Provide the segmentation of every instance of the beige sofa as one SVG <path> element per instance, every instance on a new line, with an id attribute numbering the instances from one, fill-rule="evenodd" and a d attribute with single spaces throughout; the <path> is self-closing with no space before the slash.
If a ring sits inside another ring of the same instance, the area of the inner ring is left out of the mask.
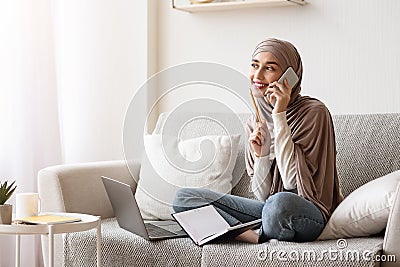
<path id="1" fill-rule="evenodd" d="M 397 262 L 374 262 L 361 259 L 321 257 L 313 258 L 297 258 L 296 255 L 305 255 L 311 250 L 318 256 L 337 247 L 337 240 L 318 241 L 306 243 L 276 242 L 269 242 L 257 245 L 223 240 L 200 247 L 196 246 L 189 238 L 183 238 L 149 242 L 118 227 L 110 204 L 100 178 L 103 175 L 117 179 L 136 187 L 131 175 L 138 177 L 140 170 L 140 162 L 134 162 L 130 173 L 124 161 L 101 162 L 54 166 L 41 170 L 38 175 L 39 191 L 42 202 L 42 210 L 49 211 L 86 213 L 101 216 L 103 220 L 102 227 L 102 261 L 104 266 L 381 266 L 388 267 L 400 265 L 400 187 L 397 188 L 397 195 L 384 234 L 370 237 L 348 238 L 346 250 L 361 253 L 368 250 L 374 256 L 379 255 L 390 256 L 391 261 L 395 255 Z M 342 191 L 345 196 L 367 182 L 396 170 L 400 169 L 400 114 L 374 114 L 370 115 L 344 115 L 334 116 L 334 121 L 338 154 L 338 172 Z M 95 248 L 95 231 L 89 231 L 59 236 L 56 240 L 56 266 L 95 266 L 96 259 Z M 234 174 L 243 173 L 231 194 L 254 198 L 249 189 L 249 178 L 244 171 L 244 146 L 242 140 L 235 168 Z M 213 125 L 203 124 L 191 126 L 190 135 L 213 134 L 218 134 Z M 155 132 L 159 132 L 165 118 L 165 114 L 159 117 Z M 218 115 L 221 122 L 228 123 L 232 115 Z M 293 256 L 284 258 L 278 256 L 281 251 Z M 43 250 L 45 255 L 47 242 L 43 242 Z M 244 122 L 249 115 L 244 114 L 241 118 Z"/>

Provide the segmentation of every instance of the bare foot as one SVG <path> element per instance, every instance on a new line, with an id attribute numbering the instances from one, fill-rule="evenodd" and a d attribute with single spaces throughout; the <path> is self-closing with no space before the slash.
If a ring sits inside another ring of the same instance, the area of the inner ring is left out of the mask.
<path id="1" fill-rule="evenodd" d="M 250 229 L 235 237 L 235 240 L 251 243 L 257 244 L 258 242 L 258 238 L 259 238 L 258 234 L 254 231 Z"/>

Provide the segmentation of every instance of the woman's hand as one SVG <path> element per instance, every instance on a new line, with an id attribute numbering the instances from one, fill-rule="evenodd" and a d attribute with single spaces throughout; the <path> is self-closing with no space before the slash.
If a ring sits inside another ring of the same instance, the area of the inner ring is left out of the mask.
<path id="1" fill-rule="evenodd" d="M 268 102 L 273 104 L 274 107 L 273 112 L 275 114 L 286 111 L 288 105 L 290 101 L 291 93 L 292 89 L 289 85 L 287 79 L 284 79 L 284 84 L 281 84 L 276 81 L 270 84 L 268 89 L 267 90 L 264 94 L 265 97 Z"/>
<path id="2" fill-rule="evenodd" d="M 249 141 L 250 144 L 253 149 L 255 156 L 259 157 L 263 157 L 264 156 L 269 155 L 270 151 L 271 141 L 271 137 L 267 126 L 264 120 L 262 122 L 258 122 L 254 131 L 250 134 Z"/>

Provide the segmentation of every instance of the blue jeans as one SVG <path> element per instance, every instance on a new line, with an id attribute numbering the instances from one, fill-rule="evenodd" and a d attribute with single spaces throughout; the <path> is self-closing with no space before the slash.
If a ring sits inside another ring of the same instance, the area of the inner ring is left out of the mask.
<path id="1" fill-rule="evenodd" d="M 269 197 L 264 203 L 260 201 L 232 195 L 218 193 L 207 189 L 189 188 L 183 188 L 178 191 L 174 199 L 173 208 L 175 212 L 179 212 L 207 205 L 212 204 L 223 217 L 231 226 L 239 223 L 243 223 L 262 218 L 262 225 L 259 234 L 259 243 L 265 242 L 269 239 L 276 239 L 284 241 L 304 242 L 313 241 L 320 235 L 325 225 L 325 220 L 320 210 L 311 202 L 291 192 L 283 192 L 277 193 Z"/>

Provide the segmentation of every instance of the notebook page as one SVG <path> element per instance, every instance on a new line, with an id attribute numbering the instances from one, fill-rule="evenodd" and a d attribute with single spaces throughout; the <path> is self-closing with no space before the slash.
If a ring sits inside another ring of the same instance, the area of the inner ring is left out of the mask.
<path id="1" fill-rule="evenodd" d="M 175 219 L 178 221 L 185 230 L 194 240 L 198 242 L 207 237 L 213 235 L 217 233 L 225 232 L 229 225 L 223 218 L 216 210 L 212 205 L 210 205 L 199 208 L 174 214 Z"/>

